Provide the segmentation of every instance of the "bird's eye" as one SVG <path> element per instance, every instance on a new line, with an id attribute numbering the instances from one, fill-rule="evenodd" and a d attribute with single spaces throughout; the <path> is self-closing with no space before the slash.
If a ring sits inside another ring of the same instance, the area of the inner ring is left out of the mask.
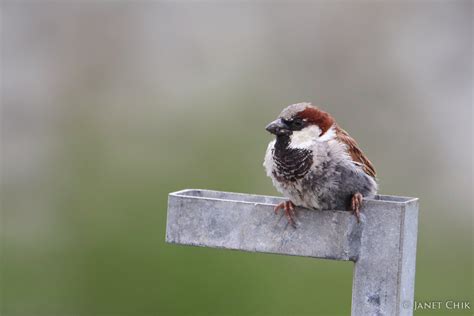
<path id="1" fill-rule="evenodd" d="M 297 119 L 293 121 L 292 125 L 295 127 L 299 127 L 303 126 L 304 122 L 300 119 Z"/>
<path id="2" fill-rule="evenodd" d="M 292 130 L 299 130 L 303 127 L 305 126 L 306 120 L 299 118 L 293 118 L 291 119 L 282 119 L 283 123 L 288 126 L 289 129 Z"/>

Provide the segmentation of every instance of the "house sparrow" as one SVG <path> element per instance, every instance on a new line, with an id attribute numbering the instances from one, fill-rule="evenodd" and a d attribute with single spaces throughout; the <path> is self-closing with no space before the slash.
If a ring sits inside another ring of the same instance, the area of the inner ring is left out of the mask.
<path id="1" fill-rule="evenodd" d="M 268 146 L 263 164 L 276 189 L 289 200 L 278 204 L 275 208 L 275 214 L 282 208 L 290 224 L 295 228 L 295 205 L 316 210 L 348 209 L 354 212 L 358 222 L 360 221 L 360 210 L 362 203 L 362 198 L 374 196 L 377 191 L 376 173 L 372 164 L 359 148 L 356 142 L 346 131 L 339 127 L 330 114 L 308 103 L 291 104 L 283 110 L 278 118 L 267 126 L 265 130 L 277 136 Z"/>

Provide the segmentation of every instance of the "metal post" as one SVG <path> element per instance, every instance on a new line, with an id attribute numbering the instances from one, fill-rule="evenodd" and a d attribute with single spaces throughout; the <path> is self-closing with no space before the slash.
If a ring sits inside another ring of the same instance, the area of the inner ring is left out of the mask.
<path id="1" fill-rule="evenodd" d="M 171 243 L 269 253 L 351 261 L 355 261 L 352 297 L 352 315 L 412 315 L 413 309 L 418 209 L 418 199 L 413 198 L 378 195 L 373 199 L 364 199 L 361 223 L 357 223 L 353 215 L 346 211 L 317 211 L 298 208 L 298 229 L 291 228 L 283 216 L 279 217 L 274 215 L 273 206 L 283 200 L 276 197 L 233 193 L 205 190 L 184 190 L 169 194 L 166 241 Z"/>
<path id="2" fill-rule="evenodd" d="M 385 196 L 381 196 L 381 200 L 374 200 L 364 204 L 364 224 L 358 258 L 355 263 L 353 280 L 352 301 L 352 315 L 413 315 L 413 308 L 416 250 L 418 211 L 418 200 Z"/>

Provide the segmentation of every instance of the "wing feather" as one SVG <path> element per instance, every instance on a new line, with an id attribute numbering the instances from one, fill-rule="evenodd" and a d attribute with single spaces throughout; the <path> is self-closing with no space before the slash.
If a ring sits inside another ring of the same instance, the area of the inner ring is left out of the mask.
<path id="1" fill-rule="evenodd" d="M 347 150 L 353 161 L 357 164 L 361 165 L 361 166 L 365 173 L 374 178 L 376 177 L 376 172 L 373 165 L 370 161 L 364 154 L 359 147 L 356 141 L 343 129 L 336 125 L 335 128 L 336 134 L 336 138 L 347 146 Z"/>

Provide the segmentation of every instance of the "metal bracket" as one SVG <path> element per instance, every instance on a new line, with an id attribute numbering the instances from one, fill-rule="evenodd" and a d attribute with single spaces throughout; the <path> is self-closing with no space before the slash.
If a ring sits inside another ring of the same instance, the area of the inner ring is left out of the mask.
<path id="1" fill-rule="evenodd" d="M 284 199 L 276 197 L 234 193 L 206 190 L 191 189 L 169 193 L 166 237 L 166 241 L 170 243 L 258 252 L 300 256 L 337 260 L 355 261 L 352 296 L 352 315 L 413 315 L 413 309 L 418 213 L 418 198 L 378 195 L 371 199 L 364 199 L 360 224 L 350 212 L 337 210 L 319 211 L 297 208 L 298 226 L 296 230 L 288 224 L 284 216 L 276 216 L 273 211 L 273 207 Z"/>

